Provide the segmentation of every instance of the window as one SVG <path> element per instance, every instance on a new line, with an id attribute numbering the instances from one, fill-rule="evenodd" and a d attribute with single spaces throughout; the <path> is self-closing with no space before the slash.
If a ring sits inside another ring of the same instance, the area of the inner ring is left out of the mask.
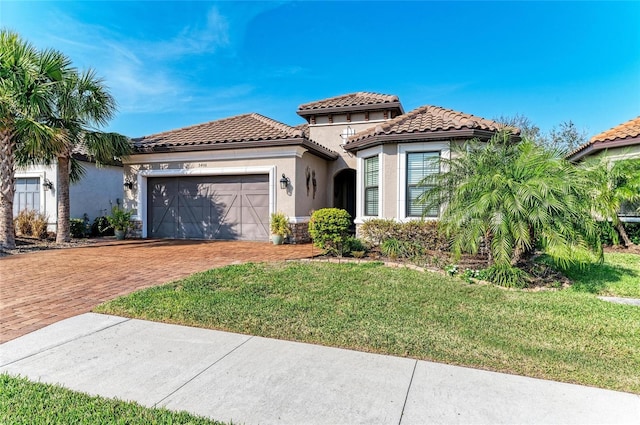
<path id="1" fill-rule="evenodd" d="M 15 217 L 23 210 L 31 210 L 40 211 L 40 180 L 37 176 L 33 178 L 16 178 L 13 211 Z"/>
<path id="2" fill-rule="evenodd" d="M 407 154 L 407 192 L 406 196 L 407 204 L 406 209 L 408 217 L 422 217 L 423 215 L 429 217 L 437 217 L 439 208 L 435 207 L 427 210 L 425 206 L 417 203 L 417 198 L 429 188 L 428 186 L 419 186 L 420 181 L 427 176 L 439 173 L 440 169 L 439 152 L 411 152 Z"/>
<path id="3" fill-rule="evenodd" d="M 378 216 L 379 204 L 379 158 L 377 155 L 364 160 L 364 216 Z"/>

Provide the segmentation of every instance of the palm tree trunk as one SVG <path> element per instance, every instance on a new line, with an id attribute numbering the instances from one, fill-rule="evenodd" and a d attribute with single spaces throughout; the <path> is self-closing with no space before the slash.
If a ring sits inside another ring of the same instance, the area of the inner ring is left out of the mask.
<path id="1" fill-rule="evenodd" d="M 0 132 L 0 175 L 1 179 L 0 190 L 0 246 L 9 249 L 15 248 L 15 229 L 13 221 L 13 205 L 15 189 L 15 158 L 14 154 L 15 144 L 13 140 L 12 133 L 9 129 L 3 128 Z"/>
<path id="2" fill-rule="evenodd" d="M 635 244 L 631 241 L 626 231 L 622 222 L 618 219 L 616 225 L 616 229 L 620 235 L 623 241 L 623 245 L 626 247 L 629 247 Z"/>
<path id="3" fill-rule="evenodd" d="M 70 209 L 69 186 L 69 174 L 70 160 L 69 156 L 66 155 L 58 157 L 57 168 L 57 222 L 56 243 L 70 242 Z"/>

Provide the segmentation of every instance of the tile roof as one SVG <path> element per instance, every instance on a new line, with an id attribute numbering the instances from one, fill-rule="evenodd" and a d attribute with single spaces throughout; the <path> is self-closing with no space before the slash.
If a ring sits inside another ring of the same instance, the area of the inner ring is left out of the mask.
<path id="1" fill-rule="evenodd" d="M 139 150 L 145 150 L 156 147 L 167 147 L 209 145 L 236 142 L 287 139 L 302 136 L 302 132 L 294 128 L 256 113 L 252 113 L 199 124 L 133 139 L 134 149 Z"/>
<path id="2" fill-rule="evenodd" d="M 256 113 L 250 113 L 204 123 L 137 138 L 132 139 L 134 151 L 139 153 L 159 151 L 190 149 L 206 149 L 214 147 L 223 148 L 244 144 L 248 147 L 277 146 L 282 143 L 298 140 L 299 144 L 305 145 L 315 152 L 328 157 L 338 157 L 332 150 L 306 139 L 304 125 L 293 127 Z"/>
<path id="3" fill-rule="evenodd" d="M 427 105 L 415 109 L 405 114 L 380 124 L 367 130 L 357 133 L 350 137 L 348 144 L 359 144 L 377 136 L 422 133 L 456 130 L 483 130 L 491 132 L 498 131 L 505 128 L 505 126 L 495 121 L 464 113 L 436 106 Z M 513 134 L 517 135 L 520 133 L 519 129 L 513 129 Z"/>
<path id="4" fill-rule="evenodd" d="M 613 128 L 603 132 L 595 136 L 591 140 L 592 142 L 597 141 L 603 141 L 619 139 L 623 139 L 632 137 L 636 137 L 640 136 L 640 115 L 636 118 L 628 121 Z"/>
<path id="5" fill-rule="evenodd" d="M 297 113 L 301 116 L 325 112 L 330 112 L 338 110 L 343 111 L 366 109 L 389 107 L 399 108 L 402 114 L 402 108 L 399 99 L 396 95 L 390 95 L 367 92 L 358 92 L 347 94 L 317 101 L 306 103 L 299 106 Z"/>
<path id="6" fill-rule="evenodd" d="M 594 136 L 586 143 L 580 146 L 568 154 L 567 158 L 574 160 L 576 160 L 588 153 L 584 151 L 588 148 L 592 148 L 588 151 L 596 151 L 605 149 L 609 146 L 608 142 L 623 142 L 628 141 L 634 144 L 632 139 L 640 138 L 640 116 L 619 125 Z"/>

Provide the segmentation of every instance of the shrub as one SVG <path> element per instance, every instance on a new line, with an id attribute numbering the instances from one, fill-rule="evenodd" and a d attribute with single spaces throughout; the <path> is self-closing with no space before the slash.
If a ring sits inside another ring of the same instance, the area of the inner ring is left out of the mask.
<path id="1" fill-rule="evenodd" d="M 354 237 L 348 237 L 345 242 L 343 250 L 343 253 L 364 252 L 363 253 L 367 252 L 367 248 L 361 240 Z"/>
<path id="2" fill-rule="evenodd" d="M 14 222 L 16 233 L 25 236 L 29 236 L 44 239 L 47 237 L 47 232 L 48 216 L 33 210 L 24 210 L 19 213 Z"/>
<path id="3" fill-rule="evenodd" d="M 111 227 L 116 231 L 122 231 L 127 232 L 131 227 L 131 221 L 132 211 L 129 211 L 117 205 L 113 206 L 111 214 L 107 218 L 110 227 Z"/>
<path id="4" fill-rule="evenodd" d="M 107 217 L 103 216 L 100 216 L 95 218 L 91 226 L 90 237 L 107 236 L 114 236 L 114 229 L 110 227 Z"/>
<path id="5" fill-rule="evenodd" d="M 529 275 L 524 270 L 508 265 L 496 264 L 482 271 L 482 276 L 487 280 L 501 286 L 513 288 L 523 288 L 527 286 Z"/>
<path id="6" fill-rule="evenodd" d="M 393 238 L 388 238 L 381 244 L 380 248 L 382 253 L 386 256 L 390 258 L 395 260 L 399 257 L 404 257 L 404 253 L 403 244 L 400 240 Z"/>
<path id="7" fill-rule="evenodd" d="M 399 223 L 392 219 L 381 219 L 371 219 L 364 222 L 359 228 L 359 232 L 363 239 L 375 246 L 379 246 L 387 239 L 396 237 L 398 230 Z"/>
<path id="8" fill-rule="evenodd" d="M 444 234 L 440 231 L 438 221 L 430 221 L 414 220 L 402 223 L 389 219 L 373 219 L 367 221 L 359 228 L 359 232 L 363 239 L 375 246 L 380 246 L 388 239 L 396 239 L 402 243 L 405 252 L 408 257 L 413 257 L 423 255 L 426 250 L 441 251 L 449 251 L 449 245 L 448 241 Z"/>
<path id="9" fill-rule="evenodd" d="M 604 221 L 598 222 L 598 227 L 603 245 L 618 245 L 620 242 L 620 238 L 616 229 L 610 222 Z M 640 223 L 628 222 L 623 222 L 623 225 L 629 237 L 634 244 L 640 244 Z"/>
<path id="10" fill-rule="evenodd" d="M 351 224 L 349 213 L 343 209 L 333 208 L 325 208 L 314 211 L 309 222 L 309 233 L 315 246 L 324 250 L 329 254 L 341 256 L 344 251 L 344 246 L 349 236 L 349 228 Z"/>
<path id="11" fill-rule="evenodd" d="M 73 238 L 86 238 L 88 235 L 90 230 L 88 224 L 88 219 L 85 215 L 85 219 L 73 218 L 70 219 L 70 233 Z"/>

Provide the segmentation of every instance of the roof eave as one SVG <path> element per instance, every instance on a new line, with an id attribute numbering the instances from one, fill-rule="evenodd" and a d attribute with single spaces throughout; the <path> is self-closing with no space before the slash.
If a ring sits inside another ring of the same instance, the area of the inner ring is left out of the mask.
<path id="1" fill-rule="evenodd" d="M 338 154 L 328 149 L 309 141 L 304 138 L 289 138 L 285 139 L 246 141 L 239 141 L 218 143 L 187 145 L 173 146 L 175 145 L 161 146 L 153 146 L 148 148 L 140 147 L 135 147 L 135 153 L 157 153 L 180 152 L 205 151 L 218 150 L 245 149 L 271 147 L 296 146 L 302 146 L 317 156 L 324 159 L 333 160 L 337 159 Z"/>
<path id="2" fill-rule="evenodd" d="M 640 144 L 640 136 L 637 137 L 600 141 L 591 142 L 587 144 L 566 156 L 566 159 L 572 162 L 576 162 L 589 155 L 596 152 L 613 148 L 629 146 Z"/>
<path id="3" fill-rule="evenodd" d="M 344 147 L 348 151 L 357 152 L 357 151 L 381 144 L 414 141 L 425 141 L 449 139 L 472 138 L 489 139 L 496 133 L 490 130 L 470 129 L 456 129 L 454 130 L 446 130 L 422 132 L 380 134 L 371 136 L 361 140 L 349 143 Z"/>
<path id="4" fill-rule="evenodd" d="M 403 107 L 399 101 L 394 101 L 394 102 L 370 104 L 333 107 L 322 108 L 300 109 L 296 113 L 302 117 L 306 117 L 315 115 L 332 114 L 377 110 L 393 109 L 397 109 L 400 115 L 404 114 Z"/>

